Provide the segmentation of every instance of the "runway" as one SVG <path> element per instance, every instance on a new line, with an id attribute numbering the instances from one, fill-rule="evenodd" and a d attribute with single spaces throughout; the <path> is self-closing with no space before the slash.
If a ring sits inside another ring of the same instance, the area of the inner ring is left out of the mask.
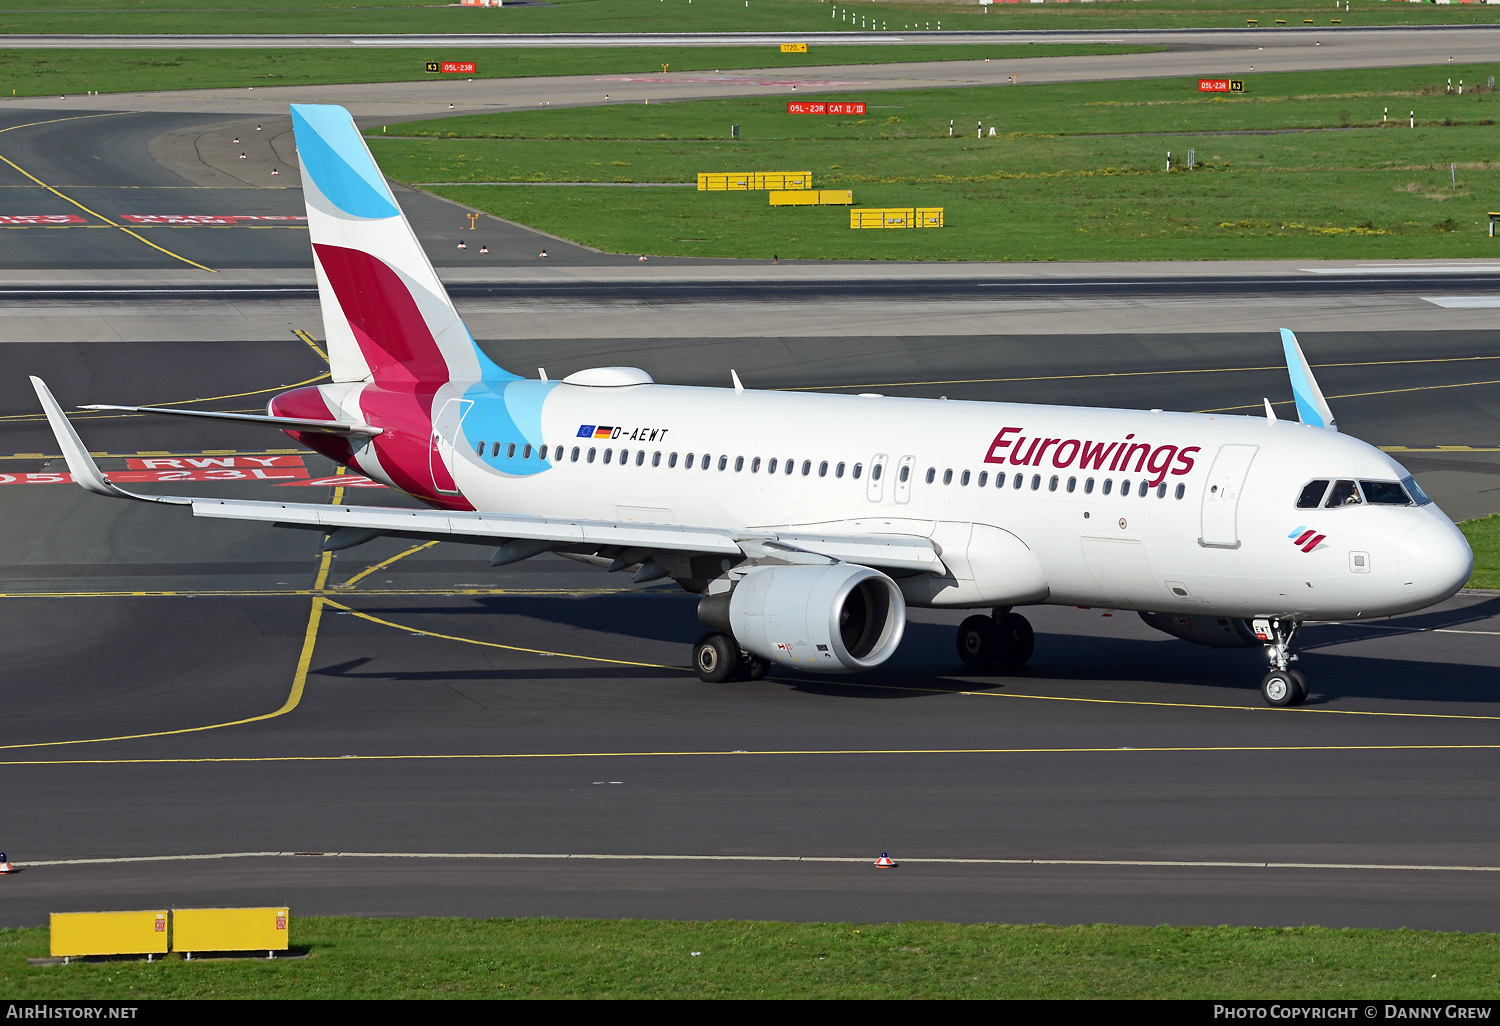
<path id="1" fill-rule="evenodd" d="M 952 645 L 958 614 L 917 612 L 895 661 L 867 675 L 708 686 L 683 669 L 698 627 L 692 596 L 549 558 L 488 570 L 488 548 L 385 540 L 324 556 L 317 535 L 174 516 L 175 510 L 95 498 L 70 485 L 25 376 L 44 376 L 63 403 L 200 403 L 204 408 L 256 410 L 271 394 L 326 373 L 303 236 L 294 228 L 145 224 L 126 215 L 296 216 L 298 193 L 254 176 L 287 155 L 273 128 L 242 167 L 228 140 L 255 124 L 236 103 L 215 114 L 198 97 L 179 108 L 73 121 L 0 132 L 0 215 L 68 212 L 62 193 L 93 210 L 101 227 L 7 230 L 0 279 L 0 519 L 0 608 L 5 615 L 0 765 L 8 804 L 0 846 L 22 871 L 3 880 L 0 926 L 41 925 L 50 911 L 208 904 L 288 903 L 296 915 L 519 915 L 1369 926 L 1493 931 L 1500 922 L 1497 763 L 1500 597 L 1468 593 L 1427 612 L 1370 624 L 1309 626 L 1298 649 L 1313 697 L 1298 710 L 1261 706 L 1259 652 L 1201 650 L 1151 631 L 1130 613 L 1036 608 L 1037 655 L 1023 675 L 964 676 Z M 1259 414 L 1262 395 L 1291 415 L 1275 327 L 1296 327 L 1344 429 L 1392 451 L 1454 516 L 1500 509 L 1500 376 L 1491 309 L 1452 303 L 1497 295 L 1497 269 L 1478 262 L 1411 267 L 825 267 L 806 288 L 807 268 L 743 262 L 649 262 L 558 248 L 545 266 L 529 251 L 541 238 L 494 224 L 494 263 L 455 263 L 456 207 L 400 195 L 481 343 L 503 365 L 524 373 L 627 363 L 674 383 L 726 383 L 732 367 L 752 386 Z M 106 469 L 144 490 L 302 501 L 399 502 L 384 489 L 362 488 L 273 431 L 81 413 L 75 423 Z M 54 116 L 3 110 L 0 131 Z"/>

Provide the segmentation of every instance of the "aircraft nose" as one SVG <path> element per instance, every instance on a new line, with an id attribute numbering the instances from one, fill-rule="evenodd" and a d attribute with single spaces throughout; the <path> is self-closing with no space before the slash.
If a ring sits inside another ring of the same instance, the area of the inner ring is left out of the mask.
<path id="1" fill-rule="evenodd" d="M 1431 602 L 1440 601 L 1455 594 L 1469 580 L 1473 567 L 1473 554 L 1463 534 L 1452 524 L 1444 520 L 1427 522 L 1409 531 L 1401 540 L 1398 551 L 1398 566 L 1408 592 L 1421 595 Z"/>

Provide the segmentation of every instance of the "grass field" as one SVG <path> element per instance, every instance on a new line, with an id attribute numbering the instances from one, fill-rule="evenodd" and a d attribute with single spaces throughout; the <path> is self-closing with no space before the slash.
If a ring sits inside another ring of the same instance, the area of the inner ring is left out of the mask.
<path id="1" fill-rule="evenodd" d="M 1184 79 L 806 97 L 868 100 L 867 117 L 788 116 L 781 100 L 747 99 L 518 112 L 393 126 L 403 137 L 372 135 L 372 148 L 385 173 L 485 211 L 612 251 L 709 256 L 931 260 L 1376 259 L 1492 256 L 1500 242 L 1487 237 L 1487 211 L 1500 205 L 1500 156 L 1494 145 L 1500 95 L 1486 84 L 1500 65 L 1251 76 L 1242 96 L 1204 96 Z M 858 206 L 944 207 L 946 226 L 940 230 L 850 231 L 845 208 L 769 208 L 765 194 L 596 188 L 544 189 L 480 184 L 490 182 L 693 182 L 700 171 L 811 170 L 817 188 L 852 188 Z M 1464 96 L 1446 93 L 1448 78 L 1465 84 Z"/>
<path id="2" fill-rule="evenodd" d="M 660 73 L 663 64 L 677 72 L 761 68 L 793 70 L 841 64 L 873 64 L 914 61 L 957 61 L 1155 51 L 1162 47 L 1026 43 L 1001 45 L 817 46 L 802 54 L 785 54 L 771 46 L 491 49 L 405 49 L 385 48 L 301 49 L 28 49 L 0 50 L 0 97 L 199 88 L 434 80 L 447 76 L 426 73 L 428 61 L 474 61 L 476 78 L 599 74 Z"/>
<path id="3" fill-rule="evenodd" d="M 914 923 L 883 925 L 562 920 L 293 919 L 292 940 L 308 957 L 288 960 L 168 960 L 32 967 L 24 960 L 49 951 L 44 929 L 0 931 L 0 992 L 9 1000 L 175 998 L 705 998 L 805 997 L 826 998 L 1193 998 L 1491 999 L 1500 944 L 1496 934 L 1463 935 L 1403 931 L 1085 926 L 1071 927 Z"/>
<path id="4" fill-rule="evenodd" d="M 1349 26 L 1490 24 L 1500 20 L 1500 7 L 1480 5 L 1438 5 L 1355 0 L 1349 12 L 1334 12 L 1330 3 L 1313 0 L 1137 0 L 1131 3 L 999 5 L 987 15 L 975 0 L 960 4 L 921 0 L 875 0 L 836 6 L 817 0 L 647 0 L 549 0 L 545 6 L 462 8 L 429 0 L 340 0 L 321 4 L 308 0 L 140 0 L 126 5 L 117 0 L 63 0 L 46 6 L 31 0 L 8 0 L 0 9 L 0 31 L 11 33 L 419 33 L 428 34 L 488 32 L 519 33 L 598 32 L 844 31 L 883 26 L 889 32 L 938 28 L 954 30 L 1243 27 L 1250 18 L 1269 28 L 1279 18 L 1299 29 L 1307 18 L 1326 28 L 1334 17 Z"/>
<path id="5" fill-rule="evenodd" d="M 1468 540 L 1474 555 L 1475 564 L 1473 574 L 1467 586 L 1473 588 L 1500 589 L 1500 513 L 1463 522 L 1458 525 Z"/>

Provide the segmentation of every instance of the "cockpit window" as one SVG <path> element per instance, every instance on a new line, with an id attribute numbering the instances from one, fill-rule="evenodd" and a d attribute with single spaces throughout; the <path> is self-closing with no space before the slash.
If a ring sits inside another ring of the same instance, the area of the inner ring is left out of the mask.
<path id="1" fill-rule="evenodd" d="M 1432 500 L 1422 489 L 1412 476 L 1406 476 L 1401 483 L 1407 492 L 1418 506 L 1430 504 Z"/>
<path id="2" fill-rule="evenodd" d="M 1319 507 L 1330 482 L 1326 478 L 1309 482 L 1302 491 L 1296 504 L 1297 508 L 1313 509 Z"/>
<path id="3" fill-rule="evenodd" d="M 1385 482 L 1361 480 L 1360 485 L 1366 499 L 1370 504 L 1393 505 L 1412 505 L 1411 499 L 1400 484 L 1393 482 Z"/>
<path id="4" fill-rule="evenodd" d="M 1326 509 L 1359 504 L 1361 500 L 1354 481 L 1350 480 L 1341 480 L 1334 483 L 1325 502 Z"/>

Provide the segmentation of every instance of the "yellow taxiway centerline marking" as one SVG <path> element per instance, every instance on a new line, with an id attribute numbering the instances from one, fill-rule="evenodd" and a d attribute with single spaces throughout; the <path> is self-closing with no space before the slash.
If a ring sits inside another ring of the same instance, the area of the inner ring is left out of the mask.
<path id="1" fill-rule="evenodd" d="M 1224 753 L 1353 752 L 1500 750 L 1500 743 L 1484 744 L 1189 746 L 1143 746 L 1004 748 L 685 750 L 435 754 L 238 756 L 15 760 L 0 761 L 1 766 L 238 764 L 353 762 L 427 762 L 651 758 L 658 757 L 877 756 L 1023 755 Z M 76 741 L 0 746 L 0 750 L 90 742 Z M 134 736 L 147 737 L 209 729 L 205 727 Z M 95 739 L 120 741 L 127 738 Z"/>
<path id="2" fill-rule="evenodd" d="M 193 589 L 0 592 L 0 599 L 132 598 L 209 597 L 242 598 L 291 597 L 310 597 L 321 593 L 310 588 L 275 588 L 271 589 Z M 516 588 L 414 588 L 361 589 L 357 594 L 370 597 L 457 597 L 646 595 L 651 593 L 624 588 Z M 340 585 L 329 586 L 323 594 L 342 594 Z"/>
<path id="3" fill-rule="evenodd" d="M 1500 379 L 1428 385 L 1390 389 L 1360 393 L 1352 393 L 1328 396 L 1326 398 L 1331 401 L 1362 397 L 1373 397 L 1429 390 L 1439 390 L 1463 387 L 1470 387 L 1500 384 Z M 1229 413 L 1240 410 L 1259 410 L 1263 408 L 1261 404 L 1249 404 L 1241 406 L 1237 406 L 1196 411 L 1201 414 L 1222 413 Z M 1292 401 L 1286 400 L 1272 405 L 1287 405 Z M 1441 450 L 1445 451 L 1462 451 L 1460 450 Z"/>
<path id="4" fill-rule="evenodd" d="M 1220 368 L 1192 368 L 1090 373 L 959 379 L 940 379 L 860 384 L 840 384 L 788 387 L 782 391 L 836 391 L 834 390 L 944 385 L 1016 383 L 1043 381 L 1102 379 L 1170 375 L 1263 372 L 1285 370 L 1285 363 L 1275 365 Z M 1457 357 L 1326 363 L 1310 365 L 1315 369 L 1380 366 L 1399 366 L 1421 364 L 1500 360 L 1500 356 L 1477 355 Z"/>
<path id="5" fill-rule="evenodd" d="M 325 371 L 310 378 L 289 384 L 284 384 L 233 394 L 159 402 L 151 405 L 164 406 L 180 406 L 260 395 L 272 392 L 281 392 L 313 384 L 329 377 L 329 373 Z M 150 415 L 112 411 L 76 411 L 68 414 L 69 420 L 122 419 Z M 0 422 L 37 422 L 45 420 L 45 415 L 41 413 L 0 415 Z M 296 449 L 280 451 L 310 455 L 311 450 Z M 261 413 L 260 408 L 243 411 L 220 411 L 225 412 L 242 412 Z"/>
<path id="6" fill-rule="evenodd" d="M 360 581 L 372 574 L 391 565 L 400 560 L 437 544 L 440 539 L 433 539 L 413 546 L 356 574 L 348 580 L 333 586 L 334 591 L 351 589 Z"/>
<path id="7" fill-rule="evenodd" d="M 316 342 L 310 334 L 304 330 L 300 329 L 293 329 L 293 333 L 312 349 L 326 364 L 330 362 L 328 355 L 323 349 L 318 346 Z"/>
<path id="8" fill-rule="evenodd" d="M 211 273 L 217 273 L 212 269 L 173 252 L 148 240 L 135 232 L 95 211 L 37 178 L 1 154 L 0 160 L 33 182 L 67 202 L 141 242 L 146 245 L 175 259 Z M 13 126 L 0 130 L 2 132 L 66 121 L 97 117 L 113 116 L 121 112 L 113 112 L 109 114 L 100 114 L 68 117 Z"/>
<path id="9" fill-rule="evenodd" d="M 484 647 L 495 648 L 515 652 L 614 665 L 670 670 L 685 673 L 692 672 L 684 667 L 583 655 L 524 647 L 443 634 L 393 622 L 351 608 L 331 599 L 326 599 L 328 605 L 349 614 L 376 624 L 409 633 Z"/>

